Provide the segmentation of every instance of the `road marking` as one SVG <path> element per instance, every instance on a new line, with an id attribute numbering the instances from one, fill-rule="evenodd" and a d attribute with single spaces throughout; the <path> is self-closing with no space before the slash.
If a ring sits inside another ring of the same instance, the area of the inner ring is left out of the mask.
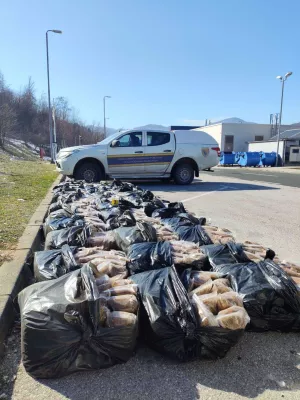
<path id="1" fill-rule="evenodd" d="M 196 196 L 193 196 L 193 197 L 182 200 L 180 201 L 183 203 L 188 201 L 193 200 L 200 197 L 215 193 L 219 191 L 221 191 L 228 188 L 235 189 L 237 188 L 235 188 L 230 186 L 226 186 L 222 185 L 219 189 L 213 191 L 202 193 Z"/>
<path id="2" fill-rule="evenodd" d="M 277 177 L 276 175 L 272 174 L 255 173 L 251 173 L 245 172 L 243 174 L 257 175 L 257 176 L 261 175 L 262 176 L 268 176 Z"/>

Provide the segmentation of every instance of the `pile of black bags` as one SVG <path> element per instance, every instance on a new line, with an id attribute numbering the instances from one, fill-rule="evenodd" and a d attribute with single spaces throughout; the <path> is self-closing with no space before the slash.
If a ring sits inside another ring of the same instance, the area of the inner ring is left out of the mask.
<path id="1" fill-rule="evenodd" d="M 118 180 L 96 184 L 67 180 L 54 189 L 53 200 L 44 224 L 45 250 L 36 252 L 34 258 L 34 272 L 36 283 L 23 290 L 19 295 L 22 329 L 22 353 L 24 365 L 28 373 L 38 378 L 52 378 L 83 370 L 102 368 L 126 361 L 134 354 L 138 337 L 158 352 L 180 361 L 188 361 L 198 359 L 213 359 L 224 357 L 228 351 L 241 337 L 245 328 L 257 331 L 274 330 L 287 331 L 300 330 L 300 291 L 291 279 L 272 259 L 276 253 L 268 251 L 263 262 L 255 263 L 248 259 L 241 245 L 231 242 L 224 245 L 214 244 L 205 229 L 206 219 L 197 217 L 187 212 L 182 203 L 169 203 L 154 196 L 152 192 Z M 139 310 L 136 324 L 125 326 L 119 325 L 111 327 L 107 321 L 108 315 L 105 310 L 112 296 L 127 293 L 126 285 L 133 282 L 138 291 Z M 212 299 L 219 295 L 229 302 L 229 306 L 213 312 L 209 309 Z M 227 328 L 217 322 L 229 312 L 239 329 Z M 121 274 L 114 276 L 107 271 L 119 269 L 113 258 L 127 260 Z M 178 240 L 170 241 L 162 239 L 160 228 L 169 229 Z M 180 256 L 180 244 L 189 242 L 184 258 Z M 215 292 L 217 285 L 213 279 L 218 279 L 222 284 L 222 292 Z M 92 243 L 110 243 L 107 247 Z M 77 254 L 85 254 L 82 259 Z M 101 259 L 107 260 L 99 265 Z"/>

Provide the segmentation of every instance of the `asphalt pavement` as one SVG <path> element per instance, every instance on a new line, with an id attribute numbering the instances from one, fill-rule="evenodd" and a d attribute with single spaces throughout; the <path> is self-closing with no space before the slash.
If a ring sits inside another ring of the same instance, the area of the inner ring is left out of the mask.
<path id="1" fill-rule="evenodd" d="M 213 169 L 213 171 L 206 172 L 201 170 L 200 177 L 207 174 L 214 174 L 215 176 L 226 177 L 230 177 L 248 181 L 258 181 L 271 183 L 278 184 L 285 186 L 295 187 L 300 188 L 300 170 L 296 170 L 287 172 L 282 172 L 285 170 L 282 168 L 250 168 L 228 167 L 218 167 Z"/>
<path id="2" fill-rule="evenodd" d="M 27 374 L 20 361 L 20 335 L 16 330 L 9 340 L 7 353 L 0 367 L 0 399 L 2 393 L 14 400 L 60 400 L 64 399 L 83 400 L 113 399 L 132 400 L 238 400 L 247 399 L 290 400 L 300 399 L 300 346 L 299 333 L 246 333 L 239 343 L 222 359 L 215 361 L 198 361 L 182 364 L 170 360 L 143 346 L 138 347 L 136 355 L 125 364 L 102 370 L 76 373 L 59 379 L 36 381 Z M 172 201 L 182 201 L 188 210 L 199 216 L 206 216 L 213 225 L 229 228 L 235 234 L 237 241 L 252 240 L 271 247 L 283 258 L 300 263 L 300 249 L 299 245 L 300 229 L 300 188 L 266 182 L 256 181 L 237 177 L 232 170 L 230 177 L 219 171 L 214 173 L 201 173 L 201 179 L 196 179 L 191 186 L 179 186 L 154 182 L 142 183 L 143 187 L 153 191 L 162 198 Z"/>

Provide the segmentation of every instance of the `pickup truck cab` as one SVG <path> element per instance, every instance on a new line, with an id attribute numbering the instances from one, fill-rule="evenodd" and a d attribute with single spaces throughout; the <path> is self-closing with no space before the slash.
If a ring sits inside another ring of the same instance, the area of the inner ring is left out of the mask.
<path id="1" fill-rule="evenodd" d="M 199 176 L 199 171 L 213 167 L 219 163 L 219 149 L 218 144 L 211 136 L 204 132 L 193 130 L 180 131 L 138 130 L 130 130 L 113 134 L 97 144 L 65 148 L 58 153 L 56 161 L 57 170 L 68 176 L 73 176 L 77 179 L 89 182 L 95 182 L 108 178 L 144 179 L 148 178 L 173 179 L 178 184 L 190 184 L 195 176 Z"/>

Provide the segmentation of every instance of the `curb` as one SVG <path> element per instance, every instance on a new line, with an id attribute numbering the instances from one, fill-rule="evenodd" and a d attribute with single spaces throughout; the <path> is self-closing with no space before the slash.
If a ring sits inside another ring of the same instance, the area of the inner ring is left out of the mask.
<path id="1" fill-rule="evenodd" d="M 53 188 L 61 182 L 63 176 L 59 175 L 51 186 L 46 195 L 39 205 L 29 221 L 22 235 L 19 240 L 15 251 L 13 260 L 5 262 L 0 266 L 0 356 L 2 356 L 4 351 L 4 341 L 10 329 L 14 322 L 16 315 L 16 310 L 14 305 L 14 301 L 19 292 L 29 284 L 32 278 L 31 266 L 33 253 L 42 248 L 43 236 L 41 227 L 47 214 L 50 203 L 51 204 Z"/>

